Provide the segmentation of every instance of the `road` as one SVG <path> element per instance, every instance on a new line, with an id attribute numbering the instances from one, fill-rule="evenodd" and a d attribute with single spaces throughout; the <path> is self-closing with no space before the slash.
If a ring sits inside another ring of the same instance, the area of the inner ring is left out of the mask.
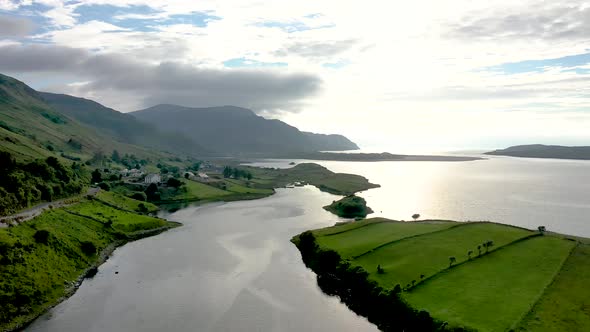
<path id="1" fill-rule="evenodd" d="M 51 208 L 56 208 L 63 207 L 76 203 L 72 201 L 72 197 L 49 202 L 41 203 L 33 207 L 27 209 L 15 214 L 7 216 L 0 217 L 0 228 L 4 228 L 9 226 L 9 224 L 17 225 L 18 224 L 29 220 L 41 214 L 45 211 Z M 89 188 L 86 195 L 95 196 L 102 189 L 98 188 Z"/>

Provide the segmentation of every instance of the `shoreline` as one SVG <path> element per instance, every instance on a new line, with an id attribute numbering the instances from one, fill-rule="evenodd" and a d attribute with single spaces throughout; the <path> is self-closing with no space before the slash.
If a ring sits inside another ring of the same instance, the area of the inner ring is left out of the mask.
<path id="1" fill-rule="evenodd" d="M 90 279 L 94 277 L 98 268 L 106 262 L 112 255 L 115 250 L 129 243 L 145 238 L 157 235 L 174 228 L 182 226 L 184 224 L 178 222 L 166 220 L 168 225 L 154 229 L 139 231 L 127 235 L 128 239 L 120 239 L 116 240 L 103 249 L 98 255 L 98 260 L 86 268 L 75 280 L 68 282 L 69 286 L 65 290 L 65 294 L 54 302 L 49 304 L 38 313 L 26 318 L 24 323 L 13 328 L 4 330 L 4 332 L 19 332 L 24 331 L 36 320 L 41 317 L 54 308 L 74 295 L 82 285 L 85 279 Z"/>

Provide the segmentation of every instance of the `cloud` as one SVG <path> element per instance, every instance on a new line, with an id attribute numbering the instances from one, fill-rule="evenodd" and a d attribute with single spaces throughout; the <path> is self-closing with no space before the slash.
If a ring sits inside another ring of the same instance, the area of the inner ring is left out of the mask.
<path id="1" fill-rule="evenodd" d="M 346 51 L 358 42 L 352 38 L 347 40 L 343 40 L 330 42 L 297 42 L 275 52 L 275 56 L 283 56 L 296 55 L 311 58 L 321 58 L 332 57 Z"/>
<path id="2" fill-rule="evenodd" d="M 527 5 L 520 8 L 512 8 L 484 14 L 476 14 L 472 13 L 461 21 L 466 23 L 453 24 L 449 26 L 449 36 L 462 39 L 480 39 L 487 40 L 510 39 L 575 40 L 588 40 L 590 35 L 590 7 L 579 4 L 568 3 L 549 6 L 537 5 L 533 7 Z M 479 15 L 482 17 L 472 18 Z"/>
<path id="3" fill-rule="evenodd" d="M 0 37 L 23 37 L 27 35 L 33 31 L 34 25 L 31 21 L 25 18 L 13 17 L 0 15 Z"/>
<path id="4" fill-rule="evenodd" d="M 317 93 L 322 81 L 314 75 L 303 73 L 288 73 L 267 69 L 212 69 L 198 68 L 188 64 L 176 62 L 162 62 L 158 64 L 145 63 L 117 54 L 92 54 L 83 50 L 57 46 L 21 45 L 7 45 L 0 48 L 0 70 L 7 72 L 35 73 L 41 71 L 72 75 L 80 78 L 86 84 L 77 84 L 61 87 L 70 90 L 60 92 L 75 92 L 84 96 L 112 96 L 113 100 L 102 98 L 98 100 L 118 109 L 120 105 L 139 108 L 162 103 L 169 103 L 197 107 L 227 105 L 248 107 L 258 111 L 274 112 L 279 111 L 299 111 L 303 99 Z M 122 109 L 128 112 L 135 109 Z M 127 100 L 118 101 L 122 98 Z"/>

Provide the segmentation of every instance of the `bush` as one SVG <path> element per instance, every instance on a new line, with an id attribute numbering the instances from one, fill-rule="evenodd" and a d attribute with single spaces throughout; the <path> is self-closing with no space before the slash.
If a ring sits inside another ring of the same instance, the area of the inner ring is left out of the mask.
<path id="1" fill-rule="evenodd" d="M 103 190 L 108 191 L 111 189 L 109 184 L 105 182 L 100 182 L 98 186 Z"/>
<path id="2" fill-rule="evenodd" d="M 96 254 L 97 250 L 97 249 L 94 243 L 89 241 L 82 241 L 81 243 L 81 247 L 80 247 L 83 253 L 89 256 Z"/>
<path id="3" fill-rule="evenodd" d="M 145 193 L 141 192 L 134 192 L 130 197 L 130 198 L 141 201 L 146 201 L 147 199 L 147 195 Z"/>
<path id="4" fill-rule="evenodd" d="M 174 178 L 170 178 L 169 180 L 168 178 L 167 185 L 170 187 L 179 188 L 182 184 L 183 186 L 183 182 L 179 180 Z"/>
<path id="5" fill-rule="evenodd" d="M 41 244 L 47 244 L 49 239 L 49 235 L 50 235 L 49 231 L 45 230 L 37 230 L 34 235 L 35 242 Z"/>

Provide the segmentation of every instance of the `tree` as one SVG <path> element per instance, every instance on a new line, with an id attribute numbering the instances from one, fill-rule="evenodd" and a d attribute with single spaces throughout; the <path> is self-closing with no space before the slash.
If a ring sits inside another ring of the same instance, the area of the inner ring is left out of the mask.
<path id="1" fill-rule="evenodd" d="M 425 276 L 424 274 L 421 274 L 420 277 L 421 280 L 423 280 Z"/>
<path id="2" fill-rule="evenodd" d="M 416 280 L 412 280 L 411 283 L 413 288 L 415 286 L 416 282 Z"/>
<path id="3" fill-rule="evenodd" d="M 89 256 L 96 254 L 97 249 L 94 243 L 89 241 L 82 241 L 80 246 L 83 253 Z"/>
<path id="4" fill-rule="evenodd" d="M 486 253 L 488 253 L 489 250 L 494 244 L 492 240 L 489 240 L 483 243 L 483 247 L 486 249 Z"/>
<path id="5" fill-rule="evenodd" d="M 471 260 L 471 256 L 473 253 L 472 249 L 471 251 L 470 249 L 467 254 L 468 255 L 468 259 Z"/>
<path id="6" fill-rule="evenodd" d="M 111 158 L 114 162 L 118 163 L 122 160 L 121 159 L 119 152 L 117 150 L 113 150 L 111 157 Z"/>
<path id="7" fill-rule="evenodd" d="M 189 179 L 189 173 L 185 173 L 184 175 L 185 179 Z"/>
<path id="8" fill-rule="evenodd" d="M 481 254 L 481 247 L 483 246 L 479 245 L 477 246 L 478 252 L 478 256 L 482 255 Z"/>
<path id="9" fill-rule="evenodd" d="M 450 256 L 452 257 L 449 257 L 449 267 L 450 267 L 456 262 L 456 258 L 454 256 Z"/>
<path id="10" fill-rule="evenodd" d="M 418 213 L 414 214 L 413 213 L 412 217 L 414 220 L 415 221 L 420 218 L 420 214 L 416 214 Z"/>
<path id="11" fill-rule="evenodd" d="M 102 175 L 99 169 L 95 169 L 91 174 L 92 178 L 91 181 L 93 183 L 98 183 L 102 182 Z"/>
<path id="12" fill-rule="evenodd" d="M 33 237 L 34 237 L 36 243 L 46 244 L 48 243 L 49 235 L 50 235 L 49 231 L 45 230 L 37 230 L 34 235 Z"/>
<path id="13" fill-rule="evenodd" d="M 538 230 L 541 235 L 543 235 L 546 231 L 546 227 L 544 226 L 538 226 Z"/>
<path id="14" fill-rule="evenodd" d="M 232 176 L 233 172 L 232 168 L 228 166 L 225 166 L 223 170 L 223 174 L 224 178 L 230 178 L 228 177 Z"/>
<path id="15" fill-rule="evenodd" d="M 184 183 L 181 181 L 177 179 L 173 178 L 169 178 L 167 181 L 167 185 L 170 187 L 176 188 L 176 189 L 183 185 Z"/>
<path id="16" fill-rule="evenodd" d="M 377 272 L 378 274 L 382 274 L 384 273 L 384 269 L 379 265 L 377 267 Z"/>

